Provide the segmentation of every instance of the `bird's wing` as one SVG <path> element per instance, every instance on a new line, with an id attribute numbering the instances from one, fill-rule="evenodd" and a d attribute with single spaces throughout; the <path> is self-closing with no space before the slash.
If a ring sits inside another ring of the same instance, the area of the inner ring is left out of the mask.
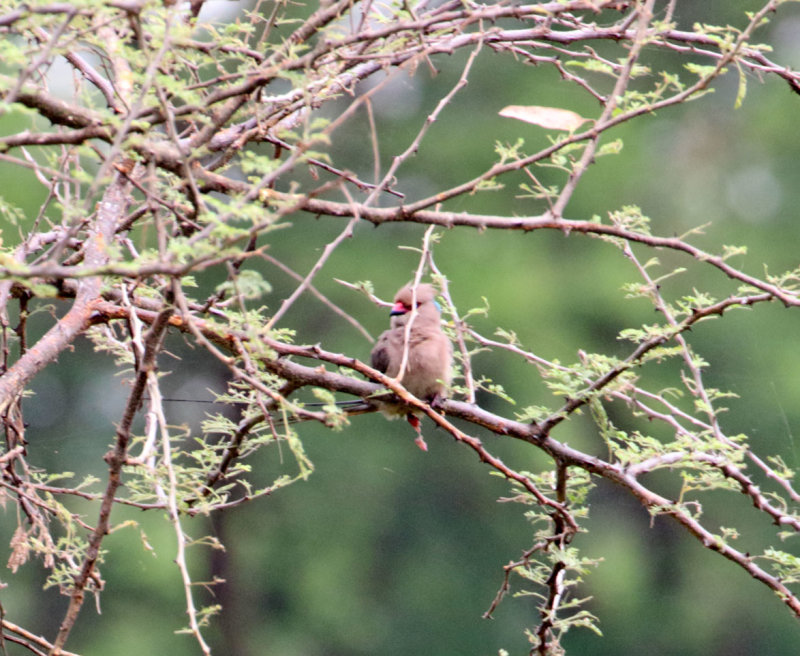
<path id="1" fill-rule="evenodd" d="M 370 361 L 372 367 L 383 373 L 387 372 L 390 362 L 388 331 L 385 331 L 379 338 L 377 343 L 371 352 Z"/>

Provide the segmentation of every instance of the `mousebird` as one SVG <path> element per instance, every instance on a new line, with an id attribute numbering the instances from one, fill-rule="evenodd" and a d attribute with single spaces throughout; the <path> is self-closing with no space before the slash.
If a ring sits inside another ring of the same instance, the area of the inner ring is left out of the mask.
<path id="1" fill-rule="evenodd" d="M 400 376 L 399 381 L 411 394 L 428 403 L 435 404 L 445 397 L 451 380 L 452 346 L 441 327 L 441 315 L 434 288 L 428 284 L 421 284 L 415 287 L 410 284 L 400 289 L 396 294 L 391 312 L 390 328 L 382 333 L 371 353 L 371 366 L 392 378 Z M 380 406 L 383 414 L 391 418 L 404 415 L 417 432 L 416 444 L 423 450 L 427 450 L 427 446 L 422 436 L 418 417 L 404 408 L 388 404 Z"/>

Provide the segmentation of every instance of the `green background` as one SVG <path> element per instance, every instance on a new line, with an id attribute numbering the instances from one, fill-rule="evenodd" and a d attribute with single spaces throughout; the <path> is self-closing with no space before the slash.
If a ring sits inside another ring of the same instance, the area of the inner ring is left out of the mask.
<path id="1" fill-rule="evenodd" d="M 511 492 L 468 450 L 425 421 L 429 453 L 418 451 L 408 425 L 367 414 L 336 434 L 313 424 L 298 428 L 316 472 L 308 479 L 252 504 L 186 524 L 196 538 L 211 532 L 227 546 L 223 553 L 198 546 L 190 550 L 193 577 L 204 582 L 219 574 L 228 582 L 200 599 L 226 607 L 207 632 L 215 654 L 333 656 L 528 653 L 523 628 L 538 622 L 531 598 L 506 598 L 490 621 L 481 619 L 502 581 L 502 567 L 533 543 L 521 506 L 497 501 Z M 750 274 L 776 273 L 797 266 L 800 132 L 797 128 L 800 97 L 778 78 L 748 76 L 747 99 L 734 110 L 739 77 L 733 70 L 717 82 L 713 95 L 631 121 L 604 137 L 624 140 L 623 153 L 598 160 L 586 174 L 564 216 L 584 221 L 634 203 L 651 217 L 654 234 L 669 236 L 707 225 L 691 242 L 718 253 L 724 244 L 746 244 L 749 252 L 732 263 Z M 622 491 L 601 480 L 590 496 L 591 515 L 575 543 L 586 555 L 604 559 L 578 591 L 599 618 L 604 638 L 576 629 L 564 639 L 568 654 L 726 655 L 797 654 L 798 622 L 772 593 L 662 517 L 654 519 Z M 531 234 L 444 229 L 434 254 L 461 312 L 489 300 L 490 315 L 474 323 L 488 337 L 498 325 L 516 332 L 525 346 L 543 358 L 573 362 L 579 349 L 624 356 L 631 347 L 616 339 L 620 330 L 657 321 L 650 304 L 625 299 L 620 286 L 638 276 L 613 246 L 581 235 L 539 231 Z M 418 153 L 398 173 L 398 188 L 412 200 L 472 178 L 492 165 L 495 144 L 525 138 L 527 153 L 547 144 L 544 130 L 496 115 L 509 104 L 563 106 L 589 117 L 599 114 L 598 103 L 545 66 L 525 66 L 485 49 L 472 71 L 469 84 L 440 115 Z M 689 340 L 710 364 L 706 383 L 736 393 L 722 422 L 727 433 L 747 433 L 759 454 L 778 454 L 797 467 L 800 424 L 797 339 L 800 315 L 773 304 L 696 326 Z M 87 603 L 67 648 L 85 654 L 199 653 L 193 638 L 172 633 L 187 623 L 171 530 L 162 517 L 118 508 L 112 518 L 138 523 L 109 535 L 100 615 Z M 127 389 L 111 365 L 82 340 L 34 381 L 36 396 L 26 403 L 31 462 L 37 466 L 99 475 Z M 388 314 L 333 280 L 370 280 L 385 299 L 413 275 L 417 255 L 398 246 L 419 247 L 425 226 L 362 224 L 316 277 L 314 285 L 377 335 L 388 323 Z M 458 79 L 468 54 L 435 57 L 436 77 L 423 67 L 375 103 L 383 166 L 408 146 L 429 112 Z M 57 590 L 40 591 L 44 578 L 36 563 L 27 564 L 0 593 L 9 619 L 52 638 L 67 605 Z M 482 395 L 479 403 L 506 416 L 530 404 L 557 405 L 534 368 L 501 352 L 476 356 L 475 371 L 503 385 L 519 405 Z M 367 359 L 371 344 L 311 296 L 304 296 L 283 320 L 297 329 L 297 340 Z M 297 215 L 289 229 L 269 234 L 270 254 L 304 275 L 344 225 L 341 219 Z M 173 398 L 208 398 L 207 388 L 223 389 L 226 372 L 174 334 L 161 369 L 172 371 L 165 384 Z M 793 543 L 776 544 L 775 531 L 742 497 L 722 493 L 704 497 L 704 521 L 713 530 L 736 523 L 744 534 L 737 548 L 756 552 L 768 544 L 793 551 Z M 447 209 L 503 215 L 538 215 L 541 205 L 515 196 L 522 174 L 502 178 L 506 189 L 453 200 Z M 333 136 L 334 162 L 369 179 L 372 166 L 366 116 L 362 111 Z M 702 288 L 729 295 L 736 288 L 718 272 L 674 253 L 658 252 L 665 265 L 690 268 L 664 286 L 671 298 Z M 788 4 L 756 38 L 773 45 L 772 59 L 790 66 L 800 66 L 799 7 Z M 743 12 L 758 2 L 678 2 L 679 27 L 689 29 L 694 22 L 743 25 Z M 0 163 L 4 197 L 35 216 L 43 191 L 28 173 Z M 535 471 L 549 463 L 531 447 L 477 431 L 489 450 L 518 469 Z M 588 416 L 560 425 L 553 437 L 590 452 L 603 449 Z M 265 485 L 292 466 L 289 450 L 268 449 L 251 460 L 254 479 Z M 262 264 L 274 291 L 262 300 L 274 309 L 295 287 L 291 278 Z M 173 403 L 171 421 L 195 426 L 209 408 L 200 403 Z M 650 49 L 644 58 L 652 65 L 680 71 L 683 59 Z M 674 385 L 675 366 L 642 374 Z M 7 544 L 14 521 L 8 504 L 2 530 Z M 45 314 L 34 317 L 34 335 L 50 324 Z M 675 483 L 667 475 L 653 487 L 674 492 Z M 0 127 L 9 133 L 22 128 L 11 116 Z M 561 173 L 542 170 L 543 179 L 558 184 Z M 96 510 L 73 503 L 93 523 Z"/>

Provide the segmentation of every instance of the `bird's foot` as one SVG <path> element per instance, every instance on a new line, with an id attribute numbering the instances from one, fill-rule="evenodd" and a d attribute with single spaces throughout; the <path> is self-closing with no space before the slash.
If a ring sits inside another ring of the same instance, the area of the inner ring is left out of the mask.
<path id="1" fill-rule="evenodd" d="M 434 410 L 441 413 L 442 409 L 445 399 L 445 397 L 440 394 L 436 394 L 428 400 L 430 407 Z"/>

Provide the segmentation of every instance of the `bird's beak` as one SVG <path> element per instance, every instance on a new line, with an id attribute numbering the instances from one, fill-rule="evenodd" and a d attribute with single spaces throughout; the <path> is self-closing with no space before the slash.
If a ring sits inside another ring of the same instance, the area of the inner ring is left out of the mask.
<path id="1" fill-rule="evenodd" d="M 399 301 L 394 304 L 390 313 L 390 316 L 394 316 L 404 314 L 407 312 L 407 308 L 405 306 L 402 302 Z"/>

